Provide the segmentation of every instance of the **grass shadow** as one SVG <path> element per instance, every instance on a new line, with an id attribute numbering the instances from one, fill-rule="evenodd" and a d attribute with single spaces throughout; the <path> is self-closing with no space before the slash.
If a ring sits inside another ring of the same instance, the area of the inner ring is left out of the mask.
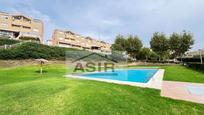
<path id="1" fill-rule="evenodd" d="M 47 73 L 48 71 L 46 70 L 42 70 L 42 72 L 43 73 Z M 36 73 L 41 73 L 40 69 L 39 71 L 38 69 L 37 71 L 34 72 Z"/>

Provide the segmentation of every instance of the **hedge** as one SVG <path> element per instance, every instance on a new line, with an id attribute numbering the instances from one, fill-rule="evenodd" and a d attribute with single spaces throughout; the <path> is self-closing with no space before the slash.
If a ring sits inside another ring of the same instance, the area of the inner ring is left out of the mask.
<path id="1" fill-rule="evenodd" d="M 29 43 L 24 43 L 21 45 L 17 46 L 7 49 L 0 49 L 0 59 L 35 59 L 39 58 L 50 59 L 64 59 L 65 55 L 66 48 L 54 47 L 48 46 L 36 43 L 28 42 Z"/>
<path id="2" fill-rule="evenodd" d="M 190 62 L 192 63 L 187 63 L 187 66 L 191 68 L 204 71 L 204 64 L 198 63 L 194 63 Z"/>
<path id="3" fill-rule="evenodd" d="M 0 46 L 5 45 L 5 44 L 9 45 L 17 43 L 21 42 L 17 40 L 13 40 L 6 38 L 4 38 L 0 37 Z"/>
<path id="4" fill-rule="evenodd" d="M 99 54 L 103 56 L 93 55 L 86 57 L 87 55 L 93 53 L 85 50 L 81 50 L 70 48 L 66 48 L 49 46 L 37 43 L 31 42 L 26 42 L 28 43 L 23 43 L 13 47 L 6 49 L 0 49 L 0 59 L 5 59 L 3 60 L 10 59 L 37 59 L 41 58 L 46 59 L 50 59 L 65 60 L 65 58 L 72 60 L 79 59 L 85 56 L 85 58 L 84 60 L 89 61 L 104 61 L 105 54 Z M 124 58 L 121 54 L 114 53 L 111 55 L 106 56 L 110 59 L 113 59 L 119 61 L 124 61 Z"/>
<path id="5" fill-rule="evenodd" d="M 188 62 L 200 62 L 200 57 L 195 57 L 191 58 L 178 58 L 179 61 Z M 203 61 L 204 59 L 204 55 L 202 59 Z"/>

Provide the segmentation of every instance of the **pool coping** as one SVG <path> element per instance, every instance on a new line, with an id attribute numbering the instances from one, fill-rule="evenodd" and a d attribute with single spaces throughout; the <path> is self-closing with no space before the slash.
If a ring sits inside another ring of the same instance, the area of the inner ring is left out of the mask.
<path id="1" fill-rule="evenodd" d="M 162 84 L 164 73 L 164 69 L 158 69 L 158 70 L 153 76 L 147 83 L 131 82 L 127 81 L 111 80 L 109 79 L 95 78 L 83 77 L 85 76 L 81 77 L 83 76 L 74 75 L 70 74 L 64 76 L 66 77 L 73 78 L 82 79 L 89 80 L 100 81 L 105 82 L 118 84 L 125 85 L 135 86 L 144 87 L 148 88 L 159 89 L 161 90 L 162 86 Z M 136 68 L 139 69 L 141 68 Z"/>

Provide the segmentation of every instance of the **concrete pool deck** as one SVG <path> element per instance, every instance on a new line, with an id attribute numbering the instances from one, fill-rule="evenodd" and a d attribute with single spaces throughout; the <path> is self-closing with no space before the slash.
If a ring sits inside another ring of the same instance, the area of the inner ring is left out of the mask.
<path id="1" fill-rule="evenodd" d="M 164 74 L 164 69 L 159 69 L 150 80 L 146 83 L 133 82 L 125 81 L 113 80 L 107 79 L 97 78 L 93 78 L 85 77 L 74 75 L 66 75 L 66 77 L 76 78 L 89 80 L 102 81 L 104 82 L 113 83 L 125 85 L 135 86 L 144 87 L 150 88 L 159 89 L 161 90 L 162 86 L 162 82 Z"/>
<path id="2" fill-rule="evenodd" d="M 182 100 L 194 102 L 204 104 L 204 84 L 202 83 L 195 83 L 183 82 L 167 81 L 163 81 L 162 86 L 161 92 L 161 96 L 170 98 Z"/>

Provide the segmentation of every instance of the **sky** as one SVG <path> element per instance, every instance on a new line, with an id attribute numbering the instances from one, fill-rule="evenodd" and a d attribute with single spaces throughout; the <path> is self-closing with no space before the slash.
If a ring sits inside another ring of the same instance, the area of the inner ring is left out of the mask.
<path id="1" fill-rule="evenodd" d="M 11 13 L 21 13 L 30 16 L 30 17 L 39 19 L 43 21 L 45 30 L 44 41 L 51 39 L 51 36 L 54 29 L 58 29 L 69 30 L 84 36 L 89 36 L 99 40 L 103 40 L 109 43 L 113 43 L 116 35 L 121 34 L 126 36 L 130 34 L 137 35 L 142 41 L 145 47 L 149 47 L 149 42 L 154 32 L 163 32 L 168 36 L 174 32 L 181 32 L 185 30 L 194 34 L 195 44 L 191 50 L 204 49 L 204 0 L 106 0 L 108 1 L 102 0 L 0 0 L 0 11 Z"/>

